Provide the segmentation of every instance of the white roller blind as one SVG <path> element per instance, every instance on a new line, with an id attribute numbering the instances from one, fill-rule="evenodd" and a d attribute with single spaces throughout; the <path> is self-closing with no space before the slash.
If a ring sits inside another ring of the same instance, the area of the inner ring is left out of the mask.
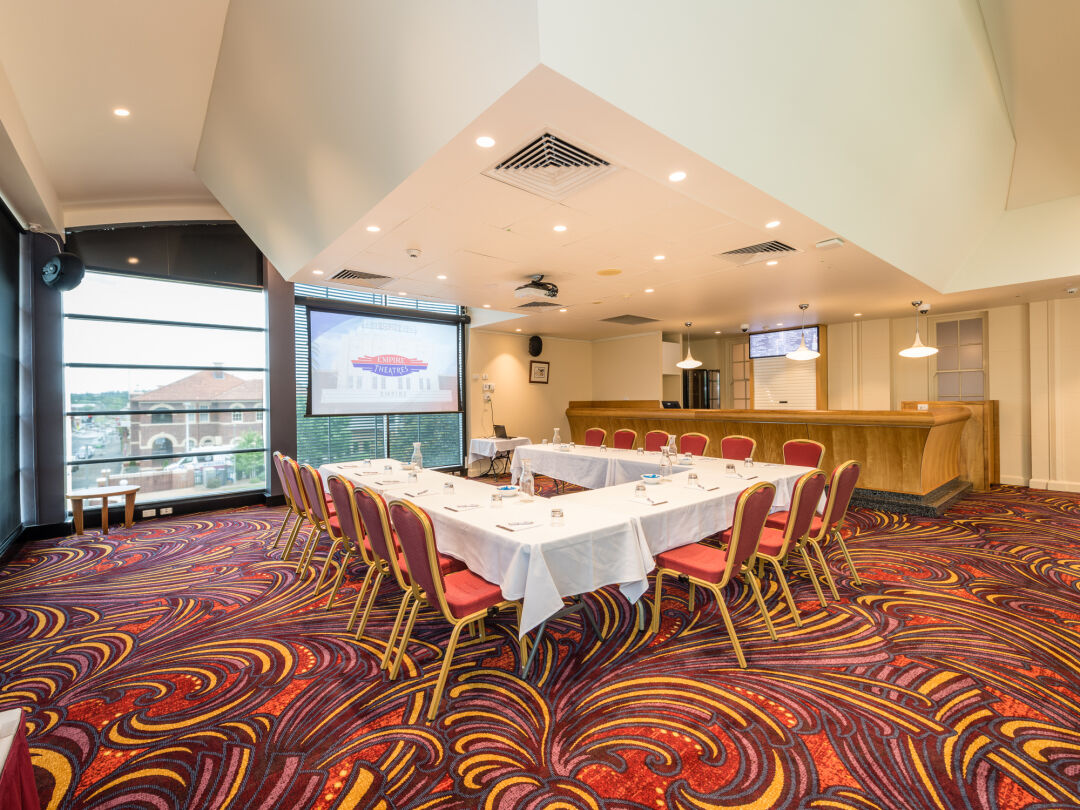
<path id="1" fill-rule="evenodd" d="M 754 408 L 759 409 L 776 409 L 809 410 L 816 409 L 816 361 L 799 361 L 789 360 L 785 356 L 753 359 L 754 383 Z"/>

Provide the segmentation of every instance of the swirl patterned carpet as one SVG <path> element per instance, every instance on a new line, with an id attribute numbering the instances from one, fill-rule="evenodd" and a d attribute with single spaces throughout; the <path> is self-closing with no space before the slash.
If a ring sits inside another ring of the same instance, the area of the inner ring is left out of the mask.
<path id="1" fill-rule="evenodd" d="M 677 582 L 668 586 L 658 638 L 634 631 L 632 610 L 610 589 L 588 597 L 607 639 L 582 634 L 579 616 L 555 625 L 529 683 L 516 678 L 513 629 L 503 617 L 490 622 L 491 636 L 460 651 L 441 715 L 433 725 L 422 721 L 449 628 L 441 621 L 420 622 L 402 678 L 390 683 L 377 663 L 397 602 L 388 587 L 364 639 L 358 642 L 344 628 L 352 600 L 340 600 L 329 613 L 310 573 L 302 579 L 266 550 L 284 510 L 260 508 L 138 523 L 129 531 L 28 544 L 0 574 L 0 708 L 30 708 L 30 742 L 43 808 L 679 808 L 1059 808 L 1080 806 L 1080 502 L 1076 496 L 1003 487 L 963 501 L 944 519 L 910 519 L 868 510 L 854 511 L 845 530 L 865 584 L 857 588 L 832 558 L 843 599 L 820 609 L 805 577 L 795 583 L 805 627 L 796 630 L 770 582 L 767 597 L 781 640 L 772 643 L 745 592 L 730 591 L 735 622 L 749 656 L 749 669 L 740 671 L 714 605 L 700 595 L 692 614 Z"/>

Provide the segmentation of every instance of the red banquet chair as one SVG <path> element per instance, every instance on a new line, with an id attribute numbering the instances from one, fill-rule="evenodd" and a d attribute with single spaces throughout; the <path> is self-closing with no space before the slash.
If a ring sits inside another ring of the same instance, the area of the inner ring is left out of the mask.
<path id="1" fill-rule="evenodd" d="M 842 463 L 834 470 L 828 485 L 828 495 L 823 515 L 813 517 L 805 542 L 814 550 L 834 599 L 839 599 L 838 591 L 822 550 L 822 544 L 831 537 L 837 541 L 855 583 L 861 585 L 861 580 L 854 566 L 848 549 L 839 530 L 839 526 L 844 521 L 861 468 L 857 461 L 849 460 Z M 767 525 L 774 528 L 783 528 L 788 520 L 789 512 L 776 512 L 768 518 Z M 824 606 L 823 596 L 818 588 L 819 599 Z"/>
<path id="2" fill-rule="evenodd" d="M 699 586 L 713 593 L 732 642 L 740 667 L 746 668 L 746 661 L 723 596 L 723 589 L 735 577 L 743 574 L 750 587 L 771 638 L 776 641 L 776 634 L 764 603 L 757 580 L 752 571 L 755 554 L 776 489 L 770 482 L 758 482 L 740 493 L 736 505 L 731 533 L 732 540 L 722 549 L 699 542 L 663 552 L 656 557 L 656 573 L 651 632 L 656 633 L 659 629 L 662 583 L 664 576 L 685 577 L 692 586 Z"/>
<path id="3" fill-rule="evenodd" d="M 633 449 L 637 435 L 636 431 L 628 429 L 619 429 L 614 432 L 613 437 L 613 447 L 617 449 Z"/>
<path id="4" fill-rule="evenodd" d="M 402 593 L 402 599 L 380 663 L 380 668 L 385 669 L 389 666 L 394 640 L 401 626 L 410 598 L 411 581 L 407 565 L 391 526 L 388 508 L 384 499 L 380 494 L 365 486 L 354 486 L 353 491 L 362 530 L 373 558 L 375 573 L 367 604 L 356 631 L 356 638 L 360 639 L 363 635 L 381 584 L 386 577 L 393 577 Z M 441 569 L 447 573 L 465 568 L 463 563 L 445 555 L 439 555 Z M 361 589 L 346 629 L 351 631 L 356 623 L 364 595 Z"/>
<path id="5" fill-rule="evenodd" d="M 362 600 L 377 570 L 375 557 L 370 544 L 364 535 L 355 497 L 355 485 L 346 478 L 336 474 L 329 477 L 326 484 L 337 514 L 327 521 L 333 543 L 324 572 L 328 569 L 334 552 L 339 545 L 345 545 L 346 552 L 338 571 L 326 609 L 330 610 L 340 587 L 347 566 L 354 553 L 363 560 L 367 568 L 357 600 L 357 604 Z M 321 586 L 322 576 L 318 582 Z"/>
<path id="6" fill-rule="evenodd" d="M 784 463 L 788 465 L 815 468 L 819 468 L 825 452 L 825 446 L 819 442 L 807 439 L 793 439 L 785 442 L 782 448 L 783 452 Z"/>
<path id="7" fill-rule="evenodd" d="M 598 447 L 603 445 L 606 437 L 606 430 L 598 427 L 586 429 L 584 441 L 584 445 Z"/>
<path id="8" fill-rule="evenodd" d="M 654 430 L 647 433 L 645 437 L 645 450 L 651 452 L 658 452 L 669 443 L 669 434 L 663 431 L 658 431 Z"/>
<path id="9" fill-rule="evenodd" d="M 520 625 L 520 602 L 503 599 L 501 588 L 466 569 L 444 575 L 441 568 L 432 525 L 427 514 L 409 501 L 395 500 L 389 504 L 390 516 L 407 562 L 412 582 L 408 596 L 412 598 L 413 602 L 398 654 L 391 672 L 393 679 L 403 658 L 421 603 L 434 608 L 452 627 L 427 719 L 434 721 L 441 699 L 461 630 L 474 622 L 482 622 L 490 610 L 505 607 L 514 608 Z M 524 640 L 519 642 L 519 656 L 524 657 Z"/>
<path id="10" fill-rule="evenodd" d="M 330 519 L 336 517 L 334 505 L 324 487 L 321 475 L 316 468 L 307 464 L 299 465 L 299 478 L 301 486 L 301 494 L 307 519 L 312 525 L 306 545 L 296 570 L 303 577 L 317 547 L 321 534 L 325 533 L 331 537 L 332 545 L 322 573 L 324 576 L 331 563 L 332 554 L 338 544 L 334 542 L 334 534 L 329 524 Z M 323 576 L 320 576 L 316 586 L 316 590 L 322 585 Z"/>
<path id="11" fill-rule="evenodd" d="M 709 437 L 703 434 L 691 432 L 682 434 L 679 438 L 679 453 L 690 453 L 695 456 L 704 456 L 709 444 Z"/>
<path id="12" fill-rule="evenodd" d="M 299 518 L 300 511 L 293 497 L 293 492 L 286 479 L 285 464 L 286 457 L 279 451 L 274 451 L 272 457 L 274 468 L 283 491 L 287 509 L 271 548 L 276 548 L 279 544 L 284 531 L 290 520 L 295 517 Z"/>
<path id="13" fill-rule="evenodd" d="M 734 460 L 743 460 L 747 458 L 752 458 L 756 447 L 756 441 L 752 438 L 740 435 L 730 435 L 723 438 L 720 444 L 722 458 Z"/>
<path id="14" fill-rule="evenodd" d="M 757 550 L 758 561 L 769 561 L 777 574 L 783 594 L 797 627 L 802 626 L 783 568 L 789 553 L 794 546 L 800 553 L 820 602 L 824 606 L 825 602 L 806 548 L 807 537 L 811 529 L 811 525 L 816 517 L 815 510 L 825 488 L 826 480 L 825 473 L 818 468 L 804 474 L 796 481 L 787 513 L 788 517 L 782 528 L 776 528 L 767 518 Z M 721 537 L 727 541 L 727 532 Z"/>
<path id="15" fill-rule="evenodd" d="M 312 524 L 314 530 L 300 474 L 300 466 L 295 460 L 287 456 L 282 456 L 281 467 L 284 479 L 284 487 L 296 510 L 297 518 L 282 553 L 281 560 L 287 560 L 290 554 L 297 538 L 305 523 Z"/>

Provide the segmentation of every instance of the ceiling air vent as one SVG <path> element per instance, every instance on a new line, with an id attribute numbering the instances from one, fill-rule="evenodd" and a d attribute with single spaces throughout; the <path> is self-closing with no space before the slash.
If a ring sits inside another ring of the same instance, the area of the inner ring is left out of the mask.
<path id="1" fill-rule="evenodd" d="M 716 258 L 741 266 L 747 265 L 766 260 L 775 259 L 778 255 L 794 253 L 798 254 L 803 252 L 785 243 L 774 240 L 716 254 Z"/>
<path id="2" fill-rule="evenodd" d="M 538 310 L 553 307 L 558 307 L 562 306 L 558 302 L 542 301 L 532 301 L 517 306 L 514 308 L 521 309 Z"/>
<path id="3" fill-rule="evenodd" d="M 555 201 L 561 201 L 586 185 L 615 170 L 614 165 L 550 133 L 544 133 L 484 173 L 485 175 L 544 198 Z"/>
<path id="4" fill-rule="evenodd" d="M 355 286 L 370 287 L 380 288 L 384 286 L 393 279 L 392 277 L 369 272 L 345 268 L 339 271 L 332 276 L 330 280 Z"/>
<path id="5" fill-rule="evenodd" d="M 625 325 L 640 325 L 640 324 L 656 322 L 658 319 L 627 314 L 625 315 L 617 316 L 601 319 L 604 322 L 615 323 Z"/>

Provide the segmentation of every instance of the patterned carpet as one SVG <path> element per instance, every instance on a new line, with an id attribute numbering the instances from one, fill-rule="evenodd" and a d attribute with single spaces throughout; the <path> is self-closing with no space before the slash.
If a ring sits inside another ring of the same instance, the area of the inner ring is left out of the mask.
<path id="1" fill-rule="evenodd" d="M 1059 808 L 1080 806 L 1080 501 L 1076 496 L 1005 487 L 964 500 L 944 519 L 908 520 L 864 509 L 851 515 L 846 533 L 865 582 L 857 588 L 832 559 L 843 599 L 820 609 L 805 578 L 795 584 L 805 627 L 795 629 L 771 582 L 766 593 L 781 640 L 771 642 L 746 593 L 732 589 L 729 602 L 750 663 L 740 671 L 714 605 L 699 595 L 697 611 L 687 612 L 685 588 L 667 585 L 659 637 L 634 632 L 632 610 L 610 589 L 587 598 L 607 638 L 582 637 L 580 616 L 556 625 L 529 683 L 516 677 L 512 626 L 500 616 L 487 642 L 472 641 L 457 657 L 442 713 L 434 725 L 422 722 L 448 629 L 443 622 L 421 621 L 401 679 L 391 684 L 377 664 L 397 600 L 388 588 L 362 642 L 344 631 L 350 599 L 327 611 L 310 572 L 302 581 L 267 550 L 283 510 L 259 508 L 137 523 L 132 530 L 29 544 L 0 574 L 0 707 L 30 707 L 30 742 L 43 808 L 647 808 Z"/>

